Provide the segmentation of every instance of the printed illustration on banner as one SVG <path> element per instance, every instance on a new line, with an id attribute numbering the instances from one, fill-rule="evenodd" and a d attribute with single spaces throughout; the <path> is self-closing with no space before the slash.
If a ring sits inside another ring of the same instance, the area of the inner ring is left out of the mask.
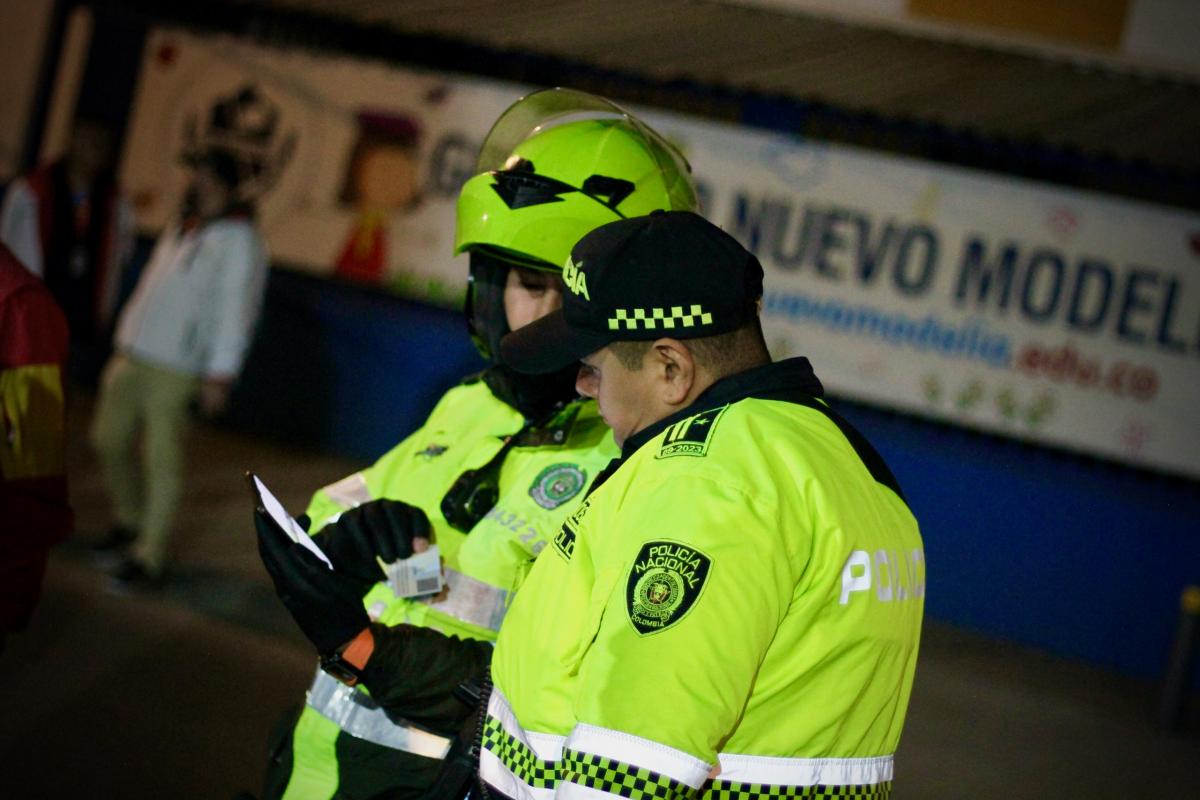
<path id="1" fill-rule="evenodd" d="M 421 124 L 413 115 L 365 109 L 357 114 L 358 134 L 349 159 L 339 202 L 353 211 L 355 215 L 335 265 L 336 276 L 358 282 L 378 285 L 385 280 L 389 248 L 395 245 L 389 239 L 392 217 L 415 208 L 420 201 L 418 148 L 421 138 Z"/>

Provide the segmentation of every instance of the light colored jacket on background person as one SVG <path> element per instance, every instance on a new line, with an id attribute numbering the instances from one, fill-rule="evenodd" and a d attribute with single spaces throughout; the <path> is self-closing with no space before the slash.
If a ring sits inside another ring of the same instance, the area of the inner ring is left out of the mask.
<path id="1" fill-rule="evenodd" d="M 128 355 L 162 368 L 205 377 L 232 377 L 240 371 L 262 303 L 268 269 L 267 255 L 264 243 L 249 218 L 227 217 L 187 230 L 175 225 L 161 235 L 131 298 L 120 317 L 115 337 L 115 347 Z"/>

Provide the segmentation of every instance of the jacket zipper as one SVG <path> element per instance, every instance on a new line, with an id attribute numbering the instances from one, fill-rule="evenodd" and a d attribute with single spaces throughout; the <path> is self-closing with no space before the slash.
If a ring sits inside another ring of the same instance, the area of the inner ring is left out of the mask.
<path id="1" fill-rule="evenodd" d="M 479 700 L 478 715 L 474 739 L 470 753 L 475 765 L 476 787 L 480 800 L 490 800 L 491 794 L 485 782 L 480 775 L 480 764 L 483 745 L 483 739 L 487 716 L 487 711 L 493 687 L 489 665 L 485 670 L 482 681 Z"/>

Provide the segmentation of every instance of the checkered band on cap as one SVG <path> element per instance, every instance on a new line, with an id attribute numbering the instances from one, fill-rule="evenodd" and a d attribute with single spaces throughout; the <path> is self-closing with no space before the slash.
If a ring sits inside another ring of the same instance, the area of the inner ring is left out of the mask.
<path id="1" fill-rule="evenodd" d="M 491 752 L 519 779 L 532 788 L 554 789 L 558 782 L 558 764 L 553 761 L 540 759 L 528 746 L 505 731 L 500 721 L 489 715 L 485 724 L 482 744 L 485 749 Z"/>
<path id="2" fill-rule="evenodd" d="M 562 765 L 562 780 L 616 796 L 633 800 L 693 800 L 699 793 L 687 785 L 648 769 L 626 764 L 603 756 L 564 749 Z"/>
<path id="3" fill-rule="evenodd" d="M 692 304 L 687 312 L 680 306 L 673 306 L 667 309 L 655 307 L 649 309 L 639 308 L 628 309 L 622 308 L 614 309 L 614 316 L 608 319 L 608 330 L 635 330 L 641 328 L 646 330 L 684 328 L 691 328 L 698 324 L 705 325 L 712 324 L 713 320 L 712 314 L 703 310 L 700 304 Z"/>
<path id="4" fill-rule="evenodd" d="M 887 800 L 891 793 L 892 781 L 887 781 L 875 784 L 857 785 L 821 785 L 799 786 L 775 785 L 722 781 L 718 779 L 709 784 L 702 796 L 702 800 L 782 800 L 786 798 L 803 798 L 807 800 L 840 800 L 846 798 L 857 800 Z"/>

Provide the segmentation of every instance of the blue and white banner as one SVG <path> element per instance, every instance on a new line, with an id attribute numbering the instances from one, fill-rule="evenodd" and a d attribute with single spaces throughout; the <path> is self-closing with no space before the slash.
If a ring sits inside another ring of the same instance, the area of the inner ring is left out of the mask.
<path id="1" fill-rule="evenodd" d="M 700 183 L 706 214 L 757 253 L 765 269 L 764 328 L 775 356 L 807 354 L 830 391 L 868 402 L 1200 479 L 1200 427 L 1190 417 L 1200 392 L 1200 214 L 708 121 L 634 109 L 686 152 Z M 260 149 L 272 179 L 259 200 L 264 231 L 276 262 L 344 279 L 372 282 L 435 303 L 453 305 L 462 297 L 466 268 L 452 253 L 455 195 L 473 169 L 476 150 L 497 115 L 529 87 L 263 47 L 239 41 L 160 31 L 150 38 L 123 174 L 148 230 L 158 230 L 177 208 L 184 180 L 175 159 L 220 100 L 252 88 L 246 114 L 273 138 Z"/>
<path id="2" fill-rule="evenodd" d="M 1200 428 L 1191 417 L 1200 394 L 1200 215 L 931 163 L 703 123 L 685 124 L 678 133 L 667 123 L 662 127 L 687 139 L 697 173 L 709 187 L 706 213 L 759 255 L 767 274 L 763 318 L 774 355 L 807 354 L 830 389 L 866 401 L 1200 478 Z"/>

